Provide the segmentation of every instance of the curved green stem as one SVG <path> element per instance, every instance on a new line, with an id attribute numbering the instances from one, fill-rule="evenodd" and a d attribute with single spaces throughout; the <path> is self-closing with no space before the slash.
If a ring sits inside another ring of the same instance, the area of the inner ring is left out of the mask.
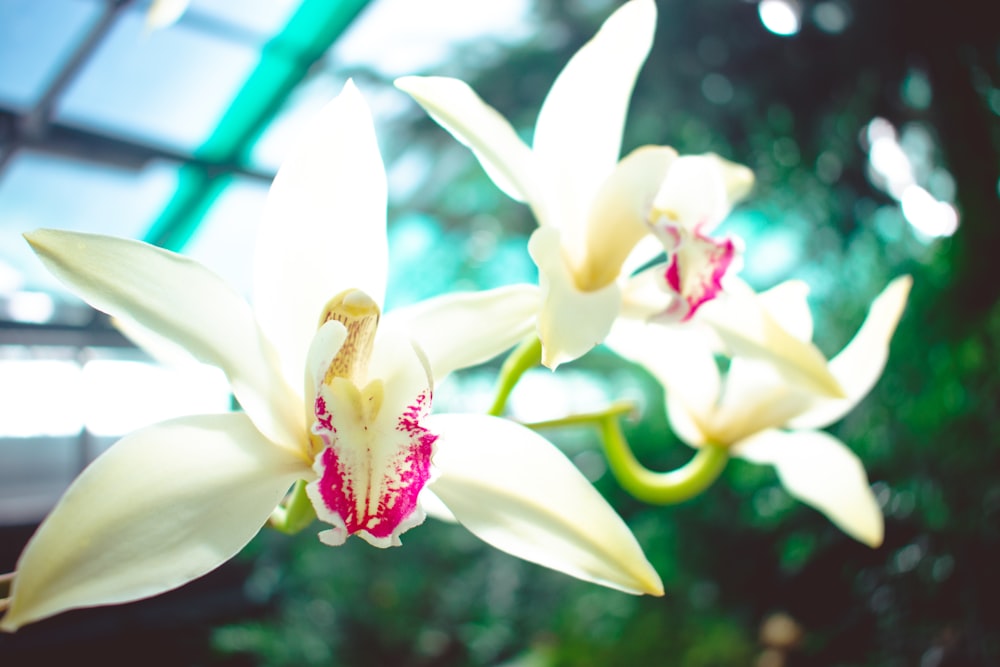
<path id="1" fill-rule="evenodd" d="M 500 416 L 504 411 L 508 399 L 517 383 L 526 371 L 538 365 L 541 360 L 541 341 L 535 334 L 531 334 L 518 345 L 503 362 L 498 376 L 496 394 L 493 403 L 488 411 L 489 415 Z"/>
<path id="2" fill-rule="evenodd" d="M 667 472 L 654 472 L 642 465 L 634 456 L 624 436 L 618 418 L 606 417 L 598 424 L 611 470 L 623 488 L 638 500 L 652 504 L 673 504 L 682 502 L 698 495 L 710 486 L 721 474 L 729 459 L 729 449 L 708 443 L 701 447 L 690 461 L 678 469 Z"/>
<path id="3" fill-rule="evenodd" d="M 270 525 L 281 532 L 288 534 L 295 534 L 307 527 L 316 517 L 314 508 L 305 491 L 306 485 L 305 480 L 298 480 L 284 503 L 275 508 L 269 520 Z"/>
<path id="4" fill-rule="evenodd" d="M 681 468 L 667 472 L 654 472 L 643 466 L 634 456 L 621 430 L 620 417 L 633 412 L 635 408 L 631 403 L 618 402 L 599 412 L 570 415 L 561 419 L 525 424 L 534 430 L 579 425 L 595 426 L 599 431 L 611 470 L 622 487 L 636 499 L 652 504 L 673 504 L 685 501 L 700 494 L 718 478 L 728 462 L 729 454 L 726 448 L 708 444 L 699 449 L 693 458 Z"/>

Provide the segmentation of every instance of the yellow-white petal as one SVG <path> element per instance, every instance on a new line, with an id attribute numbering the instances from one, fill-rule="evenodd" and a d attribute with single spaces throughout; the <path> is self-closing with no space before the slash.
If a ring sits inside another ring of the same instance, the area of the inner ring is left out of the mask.
<path id="1" fill-rule="evenodd" d="M 585 225 L 587 208 L 602 182 L 611 172 L 619 158 L 623 126 L 635 80 L 651 48 L 656 24 L 656 7 L 653 0 L 633 0 L 620 8 L 606 20 L 599 32 L 572 57 L 555 81 L 542 106 L 536 126 L 533 144 L 539 167 L 554 185 L 560 211 L 554 223 L 561 227 Z"/>
<path id="2" fill-rule="evenodd" d="M 537 286 L 522 284 L 502 287 L 481 292 L 467 292 L 447 294 L 392 311 L 383 318 L 384 323 L 399 322 L 426 357 L 436 384 L 453 371 L 483 363 L 515 345 L 533 330 L 540 305 L 540 292 Z"/>
<path id="3" fill-rule="evenodd" d="M 475 415 L 432 415 L 427 425 L 438 437 L 434 463 L 441 475 L 429 485 L 462 524 L 482 540 L 510 554 L 578 578 L 632 593 L 663 594 L 662 582 L 625 523 L 560 450 L 530 429 L 500 418 Z"/>
<path id="4" fill-rule="evenodd" d="M 49 270 L 92 306 L 120 320 L 136 322 L 138 326 L 181 346 L 201 361 L 217 366 L 227 374 L 234 393 L 259 430 L 275 442 L 295 450 L 305 446 L 304 425 L 300 402 L 280 374 L 273 349 L 261 335 L 250 308 L 239 294 L 205 267 L 186 257 L 137 241 L 106 236 L 39 229 L 25 236 Z M 295 387 L 301 385 L 301 369 Z"/>
<path id="5" fill-rule="evenodd" d="M 20 626 L 74 608 L 121 603 L 149 597 L 178 587 L 218 567 L 239 552 L 258 531 L 293 482 L 313 475 L 304 460 L 268 442 L 242 413 L 181 418 L 142 429 L 120 440 L 83 471 L 33 536 L 18 561 L 9 610 L 0 622 L 0 629 L 12 631 Z"/>
<path id="6" fill-rule="evenodd" d="M 903 311 L 912 283 L 911 276 L 903 276 L 892 281 L 872 303 L 869 313 L 861 327 L 850 343 L 829 362 L 830 370 L 844 388 L 846 399 L 830 400 L 817 399 L 812 407 L 788 423 L 794 428 L 821 428 L 838 420 L 857 405 L 868 393 L 880 377 L 887 361 L 890 342 Z"/>
<path id="7" fill-rule="evenodd" d="M 633 151 L 619 162 L 598 191 L 588 212 L 585 227 L 568 226 L 561 229 L 563 243 L 579 285 L 588 290 L 598 289 L 617 279 L 623 272 L 624 264 L 637 244 L 650 233 L 648 218 L 653 198 L 661 182 L 677 155 L 674 149 L 663 146 L 644 146 Z"/>
<path id="8" fill-rule="evenodd" d="M 534 232 L 529 240 L 529 252 L 538 267 L 542 301 L 537 323 L 539 337 L 542 343 L 542 364 L 553 370 L 561 364 L 580 357 L 605 339 L 621 307 L 621 292 L 616 282 L 595 291 L 582 291 L 578 288 L 562 254 L 559 230 L 553 227 L 541 227 Z"/>
<path id="9" fill-rule="evenodd" d="M 289 157 L 282 165 L 270 189 L 258 233 L 254 275 L 254 307 L 262 328 L 278 349 L 286 379 L 295 387 L 300 386 L 306 354 L 327 301 L 336 294 L 350 288 L 360 289 L 381 305 L 384 299 L 387 272 L 386 189 L 385 174 L 369 109 L 356 87 L 349 80 L 340 95 L 327 105 L 304 131 Z"/>
<path id="10" fill-rule="evenodd" d="M 750 287 L 736 279 L 730 279 L 720 297 L 702 305 L 695 318 L 710 325 L 729 348 L 732 354 L 765 360 L 773 364 L 789 380 L 818 395 L 841 398 L 845 392 L 828 367 L 826 358 L 812 342 L 801 340 L 785 329 L 770 314 Z"/>
<path id="11" fill-rule="evenodd" d="M 531 205 L 540 224 L 544 224 L 544 196 L 531 149 L 522 141 L 508 121 L 494 109 L 488 105 L 463 81 L 446 77 L 428 77 L 409 76 L 396 79 L 395 86 L 410 95 L 434 120 L 459 141 L 470 148 L 494 183 L 509 196 L 518 201 L 526 202 Z"/>
<path id="12" fill-rule="evenodd" d="M 860 459 L 843 443 L 827 433 L 816 431 L 798 431 L 786 432 L 773 430 L 764 432 L 739 444 L 732 450 L 734 454 L 755 463 L 774 465 L 782 484 L 791 495 L 819 510 L 848 535 L 872 547 L 882 544 L 884 532 L 884 520 Z"/>

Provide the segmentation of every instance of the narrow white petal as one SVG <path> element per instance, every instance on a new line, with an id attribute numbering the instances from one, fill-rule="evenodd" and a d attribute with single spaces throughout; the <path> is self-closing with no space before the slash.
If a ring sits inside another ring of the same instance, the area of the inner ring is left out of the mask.
<path id="1" fill-rule="evenodd" d="M 868 393 L 880 377 L 887 361 L 890 342 L 905 306 L 912 281 L 911 276 L 904 276 L 893 280 L 874 301 L 862 326 L 849 344 L 830 361 L 830 370 L 844 388 L 847 398 L 839 400 L 816 400 L 811 409 L 791 421 L 790 425 L 795 428 L 820 428 L 838 420 L 857 405 Z"/>
<path id="2" fill-rule="evenodd" d="M 770 315 L 751 288 L 740 281 L 734 279 L 727 282 L 725 290 L 718 298 L 704 304 L 695 318 L 711 326 L 725 343 L 732 354 L 765 360 L 773 364 L 790 381 L 822 396 L 843 397 L 845 392 L 828 367 L 826 358 L 813 343 L 801 340 L 785 329 Z"/>
<path id="3" fill-rule="evenodd" d="M 9 610 L 0 622 L 1 629 L 11 631 L 27 623 L 71 609 L 132 601 L 172 590 L 214 569 L 238 553 L 261 528 L 292 482 L 313 476 L 306 462 L 266 440 L 243 414 L 186 417 L 154 425 L 125 437 L 86 468 L 35 533 L 18 561 Z"/>
<path id="4" fill-rule="evenodd" d="M 543 194 L 531 149 L 522 141 L 508 121 L 494 109 L 488 105 L 463 81 L 445 77 L 428 77 L 408 76 L 395 80 L 396 87 L 409 94 L 436 122 L 463 144 L 470 148 L 495 184 L 511 198 L 531 205 L 540 224 L 544 224 Z"/>
<path id="5" fill-rule="evenodd" d="M 585 292 L 578 288 L 562 255 L 559 230 L 553 227 L 541 227 L 534 232 L 529 241 L 529 251 L 539 270 L 539 280 L 542 296 L 542 304 L 537 323 L 539 336 L 542 343 L 542 364 L 553 370 L 559 365 L 582 356 L 604 340 L 620 310 L 621 304 L 621 292 L 616 282 L 595 291 Z"/>
<path id="6" fill-rule="evenodd" d="M 884 530 L 883 518 L 860 459 L 843 443 L 827 433 L 815 431 L 798 431 L 792 432 L 766 431 L 735 446 L 732 453 L 755 463 L 774 465 L 783 485 L 791 495 L 821 511 L 848 535 L 872 547 L 882 544 Z"/>
<path id="7" fill-rule="evenodd" d="M 632 0 L 609 17 L 596 35 L 575 54 L 558 76 L 544 102 L 536 125 L 533 147 L 541 169 L 556 184 L 557 200 L 562 209 L 557 225 L 582 225 L 585 221 L 585 212 L 601 184 L 611 172 L 619 157 L 623 127 L 635 80 L 651 48 L 656 24 L 656 7 L 653 0 Z"/>
<path id="8" fill-rule="evenodd" d="M 434 463 L 441 475 L 430 484 L 434 493 L 445 503 L 457 519 L 480 539 L 510 554 L 582 579 L 628 592 L 662 595 L 662 584 L 628 527 L 578 470 L 556 447 L 530 429 L 500 418 L 475 415 L 435 415 L 428 420 L 429 428 L 439 435 Z"/>
<path id="9" fill-rule="evenodd" d="M 524 284 L 507 286 L 481 292 L 466 292 L 449 294 L 430 299 L 390 312 L 383 318 L 383 322 L 399 322 L 426 356 L 434 380 L 437 384 L 453 371 L 485 362 L 515 345 L 533 330 L 540 305 L 540 293 L 537 286 Z"/>
<path id="10" fill-rule="evenodd" d="M 134 322 L 136 331 L 152 332 L 149 341 L 165 338 L 181 346 L 201 361 L 217 366 L 227 374 L 237 399 L 260 430 L 274 442 L 296 449 L 304 447 L 304 425 L 298 396 L 282 379 L 273 349 L 262 336 L 250 308 L 239 294 L 209 270 L 189 258 L 140 242 L 113 237 L 48 230 L 40 230 L 25 235 L 48 269 L 91 305 L 124 322 Z M 164 352 L 155 343 L 151 352 L 156 356 Z M 147 342 L 140 333 L 137 342 Z M 294 387 L 301 386 L 299 376 Z"/>
<path id="11" fill-rule="evenodd" d="M 262 328 L 279 350 L 286 379 L 296 387 L 301 380 L 307 351 L 327 300 L 349 287 L 360 289 L 382 305 L 387 275 L 386 188 L 385 174 L 369 109 L 356 87 L 349 81 L 340 95 L 327 105 L 306 129 L 289 158 L 282 165 L 269 191 L 258 235 L 254 279 L 254 306 Z"/>

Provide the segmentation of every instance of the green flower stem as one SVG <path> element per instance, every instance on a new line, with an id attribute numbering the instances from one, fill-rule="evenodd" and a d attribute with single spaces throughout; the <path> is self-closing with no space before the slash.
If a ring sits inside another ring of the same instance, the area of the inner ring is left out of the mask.
<path id="1" fill-rule="evenodd" d="M 295 485 L 285 503 L 275 508 L 269 520 L 271 526 L 281 532 L 288 534 L 295 534 L 307 527 L 316 517 L 313 506 L 306 493 L 306 484 L 305 480 L 299 480 Z"/>
<path id="2" fill-rule="evenodd" d="M 535 334 L 531 334 L 518 345 L 503 362 L 498 376 L 496 393 L 494 401 L 488 412 L 489 415 L 500 416 L 504 411 L 508 398 L 516 385 L 525 372 L 539 364 L 541 360 L 541 341 Z"/>
<path id="3" fill-rule="evenodd" d="M 710 444 L 703 445 L 690 461 L 678 469 L 667 472 L 655 472 L 646 468 L 635 458 L 621 430 L 620 417 L 634 411 L 634 406 L 626 403 L 617 403 L 604 410 L 596 413 L 578 414 L 555 420 L 526 424 L 532 429 L 542 429 L 578 425 L 594 425 L 599 431 L 611 470 L 621 486 L 634 497 L 646 503 L 663 505 L 679 503 L 699 495 L 717 479 L 724 469 L 729 459 L 728 449 Z"/>

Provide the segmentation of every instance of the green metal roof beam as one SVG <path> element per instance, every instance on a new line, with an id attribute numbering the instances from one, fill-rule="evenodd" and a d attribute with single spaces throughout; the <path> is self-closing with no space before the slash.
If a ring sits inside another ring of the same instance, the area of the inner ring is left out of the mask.
<path id="1" fill-rule="evenodd" d="M 263 47 L 258 65 L 252 72 L 213 132 L 196 152 L 197 158 L 216 162 L 246 163 L 252 146 L 311 67 L 344 31 L 365 6 L 369 0 L 304 0 L 282 31 Z M 185 246 L 229 180 L 224 174 L 211 172 L 201 167 L 186 165 L 180 170 L 178 185 L 172 198 L 146 233 L 146 241 L 178 252 Z"/>

